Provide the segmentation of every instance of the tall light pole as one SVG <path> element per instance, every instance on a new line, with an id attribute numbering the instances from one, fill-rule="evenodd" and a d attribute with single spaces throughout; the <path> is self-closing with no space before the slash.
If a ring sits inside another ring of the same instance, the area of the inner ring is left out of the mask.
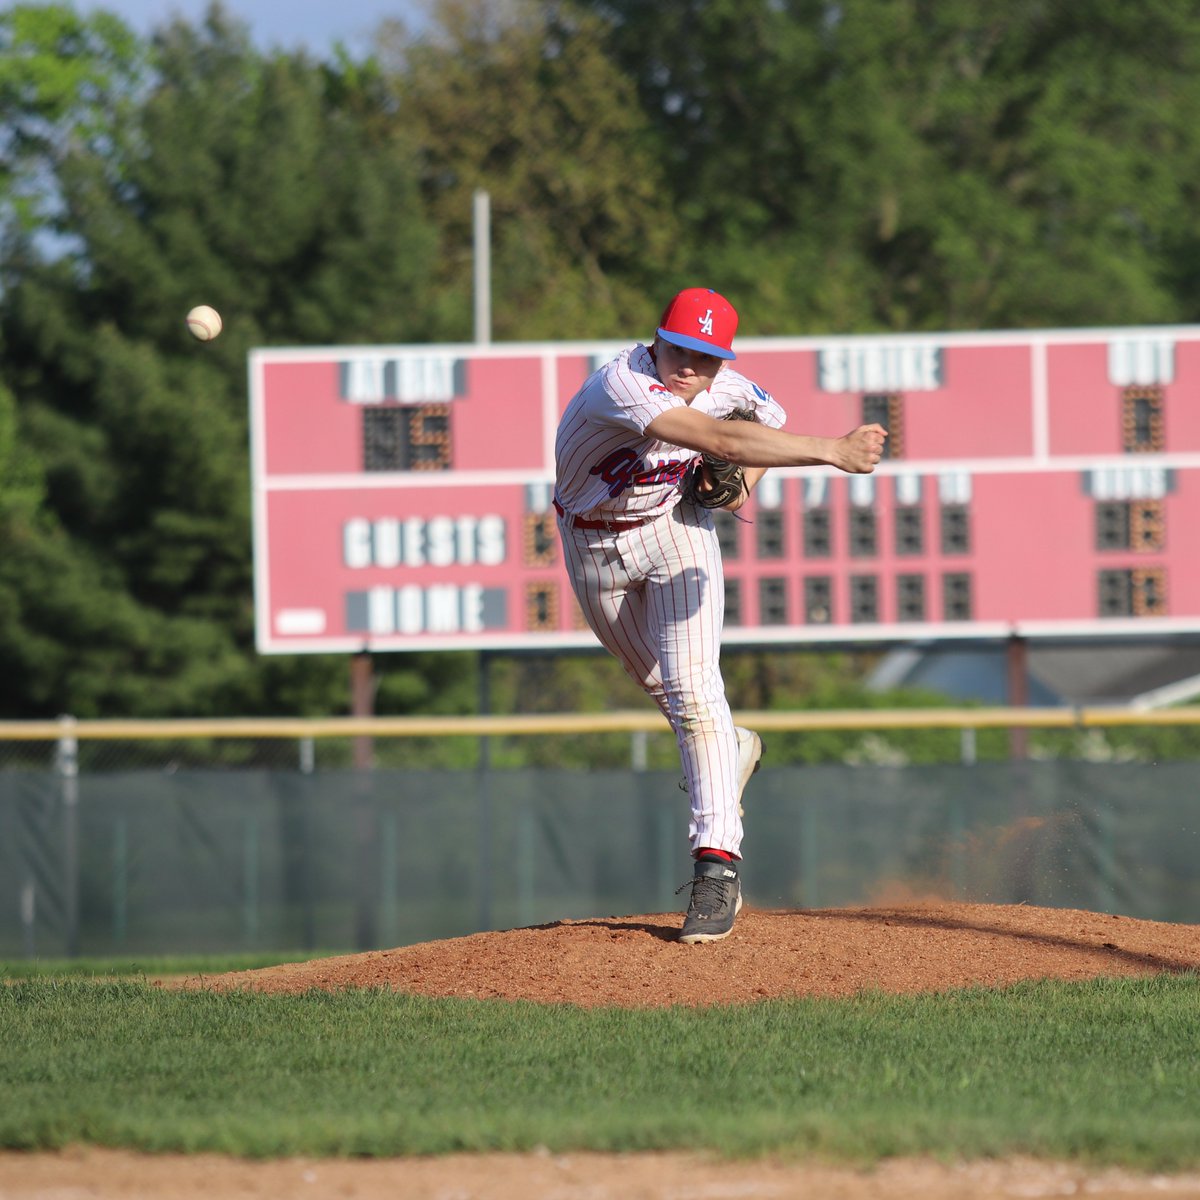
<path id="1" fill-rule="evenodd" d="M 491 340 L 490 247 L 490 198 L 488 192 L 477 189 L 474 194 L 474 301 L 475 343 L 483 345 L 489 344 Z"/>

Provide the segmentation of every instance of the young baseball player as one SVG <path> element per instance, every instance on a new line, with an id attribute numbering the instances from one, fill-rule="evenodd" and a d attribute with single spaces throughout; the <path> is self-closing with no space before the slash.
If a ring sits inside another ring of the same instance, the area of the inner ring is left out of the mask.
<path id="1" fill-rule="evenodd" d="M 739 869 L 742 836 L 741 793 L 763 754 L 759 735 L 734 726 L 719 665 L 724 605 L 723 566 L 711 509 L 684 499 L 688 470 L 704 471 L 701 491 L 712 488 L 713 477 L 700 458 L 705 454 L 745 467 L 743 481 L 725 508 L 738 510 L 768 467 L 828 464 L 847 472 L 870 473 L 881 459 L 885 429 L 866 424 L 837 439 L 784 433 L 785 413 L 769 393 L 730 367 L 738 318 L 729 301 L 709 288 L 689 288 L 668 303 L 651 344 L 624 351 L 589 377 L 567 406 L 557 430 L 555 506 L 567 570 L 585 618 L 602 643 L 659 706 L 676 734 L 691 810 L 689 837 L 694 866 L 690 900 L 680 937 L 685 944 L 713 941 L 728 937 L 742 903 Z M 754 420 L 723 420 L 733 410 L 750 410 Z"/>

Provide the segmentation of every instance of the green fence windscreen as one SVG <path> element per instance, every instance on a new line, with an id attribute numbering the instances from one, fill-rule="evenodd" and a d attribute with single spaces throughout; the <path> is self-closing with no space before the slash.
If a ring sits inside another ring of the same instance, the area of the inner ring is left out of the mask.
<path id="1" fill-rule="evenodd" d="M 691 877 L 686 841 L 687 797 L 677 788 L 677 772 L 529 770 L 502 771 L 141 771 L 81 774 L 68 789 L 48 770 L 0 770 L 0 957 L 368 949 L 569 918 L 683 911 L 674 889 Z M 934 898 L 1078 908 L 1165 921 L 1200 922 L 1200 769 L 1197 763 L 1103 764 L 1054 761 L 912 767 L 787 767 L 761 770 L 747 789 L 743 876 L 747 902 L 764 908 L 867 906 Z"/>

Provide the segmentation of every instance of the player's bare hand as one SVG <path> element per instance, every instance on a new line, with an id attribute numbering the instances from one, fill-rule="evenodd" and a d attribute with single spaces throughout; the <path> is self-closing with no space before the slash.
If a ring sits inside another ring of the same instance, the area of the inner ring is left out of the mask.
<path id="1" fill-rule="evenodd" d="M 833 465 L 848 473 L 871 474 L 882 457 L 887 431 L 881 424 L 866 424 L 858 427 L 836 441 L 836 457 Z"/>

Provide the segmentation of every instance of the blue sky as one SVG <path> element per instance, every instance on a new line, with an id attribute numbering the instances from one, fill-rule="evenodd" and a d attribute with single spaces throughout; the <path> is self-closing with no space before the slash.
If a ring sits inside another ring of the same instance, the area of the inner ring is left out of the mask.
<path id="1" fill-rule="evenodd" d="M 305 49 L 317 57 L 325 57 L 335 41 L 343 41 L 354 55 L 366 51 L 372 33 L 384 19 L 398 18 L 414 29 L 422 27 L 425 8 L 421 0 L 224 0 L 224 8 L 248 26 L 255 44 L 261 49 Z M 209 0 L 74 0 L 74 8 L 82 13 L 103 9 L 117 14 L 138 33 L 145 35 L 179 15 L 191 24 L 200 25 L 209 6 Z"/>

